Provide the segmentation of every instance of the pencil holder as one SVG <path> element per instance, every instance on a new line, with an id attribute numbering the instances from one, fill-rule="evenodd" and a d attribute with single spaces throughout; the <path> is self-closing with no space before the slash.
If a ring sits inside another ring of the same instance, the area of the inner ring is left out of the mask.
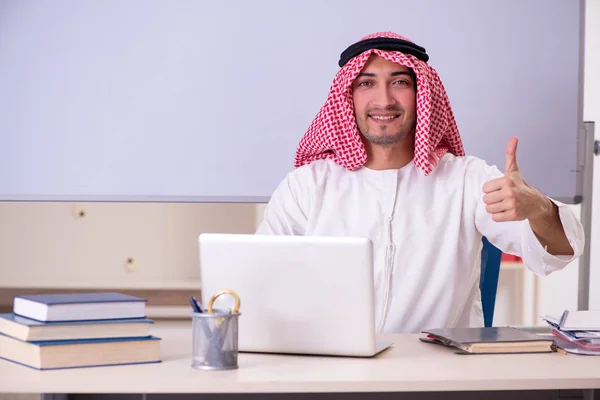
<path id="1" fill-rule="evenodd" d="M 215 294 L 211 299 L 209 305 L 208 310 L 200 313 L 196 312 L 192 314 L 192 326 L 193 342 L 192 367 L 203 370 L 221 370 L 234 369 L 238 368 L 238 323 L 240 314 L 239 311 L 239 298 L 236 293 L 229 290 L 225 290 Z M 225 294 L 232 294 L 236 299 L 236 307 L 232 310 L 213 310 L 212 305 L 215 299 L 219 296 Z"/>

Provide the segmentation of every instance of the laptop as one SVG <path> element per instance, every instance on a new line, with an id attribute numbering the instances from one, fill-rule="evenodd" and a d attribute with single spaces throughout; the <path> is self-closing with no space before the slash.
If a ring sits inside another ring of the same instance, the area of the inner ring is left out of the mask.
<path id="1" fill-rule="evenodd" d="M 371 240 L 364 238 L 235 234 L 211 234 L 199 234 L 199 250 L 202 306 L 206 309 L 212 294 L 224 289 L 231 289 L 239 295 L 241 302 L 239 324 L 239 352 L 248 352 L 366 357 L 374 356 L 392 345 L 392 341 L 378 341 L 375 332 L 373 265 L 373 253 Z M 213 304 L 213 308 L 220 309 L 234 308 L 233 296 L 219 296 Z"/>

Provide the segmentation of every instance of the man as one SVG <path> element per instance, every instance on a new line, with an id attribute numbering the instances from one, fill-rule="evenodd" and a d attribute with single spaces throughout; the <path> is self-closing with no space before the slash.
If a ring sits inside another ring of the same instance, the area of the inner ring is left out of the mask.
<path id="1" fill-rule="evenodd" d="M 429 65 L 425 49 L 396 34 L 385 32 L 368 36 L 341 53 L 340 66 L 327 100 L 298 146 L 294 170 L 279 185 L 266 208 L 258 234 L 341 236 L 369 237 L 374 246 L 377 328 L 378 332 L 418 332 L 427 328 L 469 326 L 483 326 L 479 287 L 482 235 L 504 252 L 520 256 L 529 270 L 541 277 L 562 268 L 581 255 L 584 245 L 583 228 L 568 207 L 548 198 L 526 183 L 520 175 L 516 154 L 517 138 L 511 138 L 506 147 L 506 165 L 503 172 L 475 157 L 466 156 L 445 89 L 436 71 Z"/>

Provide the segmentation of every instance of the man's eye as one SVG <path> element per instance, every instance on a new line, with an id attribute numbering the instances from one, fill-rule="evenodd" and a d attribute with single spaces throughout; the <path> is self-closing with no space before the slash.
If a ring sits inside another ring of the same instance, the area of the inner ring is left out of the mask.
<path id="1" fill-rule="evenodd" d="M 366 87 L 371 85 L 371 82 L 365 81 L 363 81 L 358 83 L 358 86 Z"/>
<path id="2" fill-rule="evenodd" d="M 406 80 L 400 80 L 395 82 L 394 83 L 394 84 L 399 85 L 409 85 L 410 83 Z"/>

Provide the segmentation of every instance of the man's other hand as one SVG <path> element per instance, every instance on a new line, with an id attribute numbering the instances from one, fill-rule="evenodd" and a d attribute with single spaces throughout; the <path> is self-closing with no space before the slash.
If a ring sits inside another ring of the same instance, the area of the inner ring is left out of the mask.
<path id="1" fill-rule="evenodd" d="M 506 165 L 503 177 L 486 182 L 483 186 L 484 195 L 483 200 L 486 205 L 486 211 L 492 215 L 492 219 L 497 222 L 512 221 L 520 221 L 526 219 L 534 219 L 552 212 L 553 205 L 549 199 L 543 195 L 536 189 L 527 184 L 521 176 L 516 156 L 518 141 L 518 137 L 512 137 L 509 141 L 506 148 Z"/>

